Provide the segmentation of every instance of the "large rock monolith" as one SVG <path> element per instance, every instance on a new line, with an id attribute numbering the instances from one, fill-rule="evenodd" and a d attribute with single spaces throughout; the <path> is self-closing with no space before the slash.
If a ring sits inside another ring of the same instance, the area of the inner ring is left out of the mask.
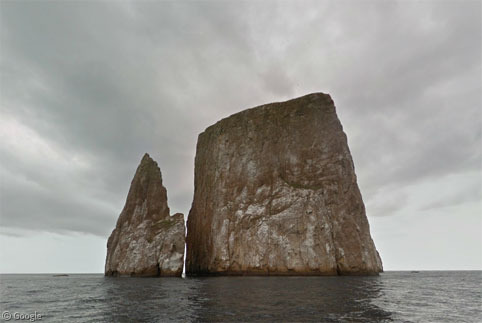
<path id="1" fill-rule="evenodd" d="M 183 214 L 178 213 L 170 217 L 167 201 L 167 191 L 163 185 L 161 172 L 157 164 L 149 155 L 145 154 L 139 166 L 131 183 L 125 206 L 118 219 L 116 226 L 108 240 L 107 247 L 107 254 L 105 268 L 105 275 L 110 276 L 182 276 L 185 243 L 185 230 Z"/>
<path id="2" fill-rule="evenodd" d="M 317 275 L 376 274 L 382 271 L 382 264 L 371 237 L 365 209 L 357 183 L 352 159 L 347 143 L 347 139 L 336 113 L 334 104 L 329 94 L 315 93 L 284 102 L 268 104 L 243 111 L 224 119 L 209 127 L 199 135 L 195 161 L 195 187 L 194 198 L 188 219 L 186 274 L 191 275 L 215 274 L 234 275 Z"/>

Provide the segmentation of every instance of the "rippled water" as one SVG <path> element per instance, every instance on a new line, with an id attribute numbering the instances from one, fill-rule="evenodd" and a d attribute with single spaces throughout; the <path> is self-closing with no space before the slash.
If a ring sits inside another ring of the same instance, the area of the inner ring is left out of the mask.
<path id="1" fill-rule="evenodd" d="M 107 322 L 230 321 L 277 321 L 290 322 L 307 321 L 330 322 L 348 321 L 353 322 L 388 322 L 393 321 L 416 322 L 482 322 L 482 305 L 481 301 L 482 271 L 466 271 L 462 272 L 386 272 L 377 277 L 220 277 L 198 278 L 114 278 L 101 275 L 71 275 L 67 277 L 54 277 L 50 275 L 0 275 L 0 306 L 3 313 L 34 314 L 41 315 L 43 322 Z"/>

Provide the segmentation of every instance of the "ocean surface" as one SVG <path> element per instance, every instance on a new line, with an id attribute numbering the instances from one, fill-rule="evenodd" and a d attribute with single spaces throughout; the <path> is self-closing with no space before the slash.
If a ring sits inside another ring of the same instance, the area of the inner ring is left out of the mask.
<path id="1" fill-rule="evenodd" d="M 20 318 L 24 321 L 59 322 L 232 322 L 246 321 L 283 322 L 482 322 L 482 271 L 421 271 L 417 273 L 407 272 L 388 272 L 372 277 L 217 277 L 195 278 L 121 278 L 105 277 L 100 274 L 74 274 L 67 277 L 54 277 L 50 275 L 24 275 L 8 274 L 0 275 L 0 305 L 2 313 L 2 320 Z"/>

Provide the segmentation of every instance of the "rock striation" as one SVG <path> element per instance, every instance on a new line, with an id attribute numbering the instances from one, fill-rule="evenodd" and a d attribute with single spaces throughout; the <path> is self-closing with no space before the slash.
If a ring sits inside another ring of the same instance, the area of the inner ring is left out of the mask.
<path id="1" fill-rule="evenodd" d="M 243 111 L 224 119 L 209 127 L 199 135 L 195 161 L 195 187 L 194 198 L 188 219 L 186 274 L 191 275 L 215 274 L 236 275 L 316 275 L 376 274 L 382 271 L 382 264 L 371 237 L 365 209 L 357 183 L 353 164 L 346 137 L 336 113 L 334 104 L 329 94 L 315 93 L 284 102 L 268 104 Z"/>
<path id="2" fill-rule="evenodd" d="M 126 275 L 131 276 L 181 276 L 183 268 L 183 263 L 185 244 L 185 230 L 183 214 L 178 213 L 170 217 L 167 201 L 167 191 L 163 185 L 161 172 L 157 164 L 149 155 L 145 153 L 131 183 L 125 206 L 118 219 L 116 226 L 108 240 L 107 247 L 107 254 L 105 268 L 105 275 L 110 276 Z"/>

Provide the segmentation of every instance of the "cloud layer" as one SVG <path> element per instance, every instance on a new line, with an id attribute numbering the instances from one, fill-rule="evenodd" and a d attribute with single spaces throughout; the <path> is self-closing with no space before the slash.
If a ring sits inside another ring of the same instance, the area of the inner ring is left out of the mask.
<path id="1" fill-rule="evenodd" d="M 1 106 L 0 135 L 1 229 L 4 234 L 13 234 L 18 229 L 87 233 L 105 237 L 110 233 L 124 202 L 131 178 L 143 153 L 148 152 L 157 160 L 162 170 L 172 212 L 188 213 L 193 193 L 193 164 L 197 135 L 217 120 L 246 108 L 319 91 L 331 93 L 348 137 L 369 216 L 390 216 L 413 210 L 420 211 L 472 203 L 467 212 L 471 214 L 480 211 L 481 182 L 481 72 L 481 3 L 476 1 L 430 2 L 254 2 L 67 2 L 5 2 L 0 2 Z M 435 180 L 442 184 L 428 192 L 417 189 Z"/>

